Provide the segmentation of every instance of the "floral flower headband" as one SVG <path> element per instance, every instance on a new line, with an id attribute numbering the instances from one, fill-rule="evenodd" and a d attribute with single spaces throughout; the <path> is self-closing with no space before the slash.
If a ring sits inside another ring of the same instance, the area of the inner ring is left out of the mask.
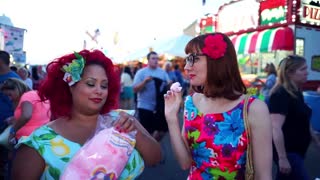
<path id="1" fill-rule="evenodd" d="M 204 43 L 204 47 L 202 49 L 202 53 L 213 59 L 213 60 L 217 60 L 224 56 L 226 52 L 227 47 L 227 43 L 224 40 L 223 36 L 220 34 L 216 34 L 214 35 L 208 35 L 205 39 Z"/>
<path id="2" fill-rule="evenodd" d="M 71 86 L 77 82 L 80 81 L 82 72 L 84 68 L 85 62 L 84 58 L 79 54 L 76 52 L 74 52 L 76 59 L 72 60 L 72 62 L 67 64 L 62 67 L 62 71 L 65 72 L 63 79 L 64 81 L 68 83 L 69 86 Z"/>

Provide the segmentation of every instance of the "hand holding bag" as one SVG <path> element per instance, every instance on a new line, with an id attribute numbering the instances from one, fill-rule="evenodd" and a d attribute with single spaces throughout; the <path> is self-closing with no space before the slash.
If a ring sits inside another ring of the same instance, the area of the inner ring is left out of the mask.
<path id="1" fill-rule="evenodd" d="M 246 166 L 245 177 L 246 180 L 254 180 L 254 174 L 253 159 L 252 142 L 251 131 L 249 122 L 248 117 L 248 105 L 250 96 L 248 95 L 246 95 L 244 103 L 243 112 L 243 117 L 246 131 L 248 142 L 249 142 L 247 146 L 246 162 Z"/>

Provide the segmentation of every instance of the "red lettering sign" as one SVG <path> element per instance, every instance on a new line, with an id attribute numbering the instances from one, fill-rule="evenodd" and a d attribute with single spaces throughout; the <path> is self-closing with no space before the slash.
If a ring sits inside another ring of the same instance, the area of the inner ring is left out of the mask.
<path id="1" fill-rule="evenodd" d="M 320 8 L 315 6 L 305 5 L 303 7 L 302 17 L 301 20 L 304 21 L 309 22 L 320 23 Z"/>

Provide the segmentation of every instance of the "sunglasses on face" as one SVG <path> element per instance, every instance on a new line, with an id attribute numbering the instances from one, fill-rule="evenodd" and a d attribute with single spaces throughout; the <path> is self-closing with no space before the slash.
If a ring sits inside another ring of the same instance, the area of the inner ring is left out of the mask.
<path id="1" fill-rule="evenodd" d="M 185 60 L 186 64 L 188 64 L 191 68 L 194 64 L 194 63 L 198 61 L 199 59 L 198 55 L 199 56 L 206 56 L 205 54 L 199 53 L 192 53 L 186 57 Z"/>

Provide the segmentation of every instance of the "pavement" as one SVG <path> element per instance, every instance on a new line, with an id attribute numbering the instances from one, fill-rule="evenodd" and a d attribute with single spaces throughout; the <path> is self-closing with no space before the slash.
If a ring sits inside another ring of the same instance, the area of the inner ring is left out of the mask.
<path id="1" fill-rule="evenodd" d="M 179 166 L 174 156 L 171 145 L 170 140 L 168 132 L 161 141 L 161 148 L 165 155 L 164 162 L 163 160 L 160 164 L 153 167 L 146 167 L 144 171 L 137 180 L 185 180 L 187 179 L 188 171 L 183 171 Z"/>
<path id="2" fill-rule="evenodd" d="M 139 180 L 185 180 L 187 179 L 188 171 L 185 171 L 180 168 L 176 160 L 172 151 L 171 145 L 169 137 L 169 134 L 167 133 L 162 140 L 161 143 L 162 150 L 165 152 L 165 160 L 160 164 L 153 167 L 146 167 L 144 171 L 138 179 Z M 318 147 L 313 143 L 309 146 L 309 147 L 305 161 L 305 165 L 309 174 L 310 178 L 310 180 L 315 180 L 316 176 L 320 178 L 320 148 Z"/>

